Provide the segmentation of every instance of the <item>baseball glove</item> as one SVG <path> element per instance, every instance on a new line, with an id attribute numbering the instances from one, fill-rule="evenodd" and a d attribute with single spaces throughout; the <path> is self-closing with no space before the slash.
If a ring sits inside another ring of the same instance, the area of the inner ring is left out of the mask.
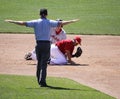
<path id="1" fill-rule="evenodd" d="M 82 53 L 82 49 L 79 47 L 78 47 L 75 53 L 75 54 L 72 55 L 72 57 L 77 57 L 77 58 L 81 56 Z"/>

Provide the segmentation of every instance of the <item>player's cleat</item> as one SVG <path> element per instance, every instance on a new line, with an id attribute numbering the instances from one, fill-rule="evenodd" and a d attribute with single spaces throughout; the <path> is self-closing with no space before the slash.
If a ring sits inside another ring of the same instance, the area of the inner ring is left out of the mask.
<path id="1" fill-rule="evenodd" d="M 24 55 L 26 56 L 24 58 L 27 60 L 32 60 L 31 56 L 32 54 L 30 52 Z"/>

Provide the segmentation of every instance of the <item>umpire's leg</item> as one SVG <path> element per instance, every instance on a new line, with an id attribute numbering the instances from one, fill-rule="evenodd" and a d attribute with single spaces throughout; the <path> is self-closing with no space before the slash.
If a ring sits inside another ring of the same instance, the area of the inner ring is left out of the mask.
<path id="1" fill-rule="evenodd" d="M 37 73 L 36 71 L 37 79 L 39 84 L 46 84 L 46 80 L 47 70 L 47 62 L 50 56 L 50 42 L 45 42 L 41 41 L 43 42 L 39 42 L 36 47 L 36 53 L 38 62 L 37 65 Z"/>

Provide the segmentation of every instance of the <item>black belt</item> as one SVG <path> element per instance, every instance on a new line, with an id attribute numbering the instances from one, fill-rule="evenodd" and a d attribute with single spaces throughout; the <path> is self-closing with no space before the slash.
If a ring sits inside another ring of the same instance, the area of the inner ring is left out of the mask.
<path id="1" fill-rule="evenodd" d="M 36 41 L 38 43 L 36 44 L 43 43 L 50 43 L 50 41 L 44 40 L 40 40 Z"/>

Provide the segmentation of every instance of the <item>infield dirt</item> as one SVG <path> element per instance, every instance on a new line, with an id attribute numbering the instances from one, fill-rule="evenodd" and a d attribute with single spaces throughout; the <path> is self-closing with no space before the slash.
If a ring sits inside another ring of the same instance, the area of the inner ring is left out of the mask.
<path id="1" fill-rule="evenodd" d="M 57 65 L 51 66 L 53 65 L 48 65 L 48 76 L 59 77 L 63 77 L 67 78 L 72 79 L 80 83 L 91 87 L 94 88 L 119 99 L 120 99 L 120 36 L 99 36 L 93 35 L 95 36 L 85 35 L 80 35 L 82 39 L 82 44 L 81 49 L 82 47 L 83 52 L 82 56 L 80 58 L 76 58 L 72 59 L 78 64 L 76 65 L 63 65 L 59 66 Z M 24 55 L 35 47 L 35 43 L 34 34 L 0 34 L 0 74 L 7 74 L 26 75 L 34 75 L 35 77 L 36 71 L 36 62 L 34 61 L 28 61 L 24 60 Z M 67 38 L 72 39 L 76 35 L 67 35 Z"/>

